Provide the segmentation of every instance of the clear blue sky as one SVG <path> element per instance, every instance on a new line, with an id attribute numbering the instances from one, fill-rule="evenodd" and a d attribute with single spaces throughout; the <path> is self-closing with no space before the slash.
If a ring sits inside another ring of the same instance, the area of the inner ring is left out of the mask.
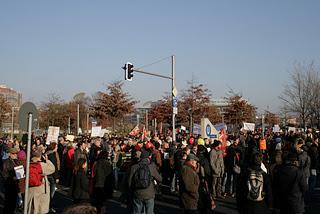
<path id="1" fill-rule="evenodd" d="M 123 79 L 123 71 L 120 67 L 129 60 L 137 67 L 145 65 L 174 54 L 176 58 L 177 86 L 179 90 L 186 88 L 186 82 L 194 77 L 198 83 L 203 83 L 210 89 L 214 98 L 224 97 L 229 88 L 240 92 L 253 104 L 262 109 L 279 110 L 281 103 L 278 97 L 283 89 L 283 85 L 289 81 L 289 73 L 295 61 L 308 63 L 313 59 L 319 66 L 320 48 L 320 1 L 296 0 L 274 0 L 228 1 L 160 0 L 156 1 L 146 0 L 111 1 L 65 0 L 0 0 L 0 84 L 5 84 L 23 93 L 24 101 L 32 101 L 38 104 L 45 100 L 52 91 L 68 101 L 76 92 L 86 92 L 89 96 L 105 88 L 105 84 Z M 160 99 L 170 89 L 170 81 L 151 77 L 135 73 L 133 82 L 125 82 L 125 89 L 142 104 L 147 101 Z M 146 71 L 170 75 L 170 59 L 146 68 Z"/>

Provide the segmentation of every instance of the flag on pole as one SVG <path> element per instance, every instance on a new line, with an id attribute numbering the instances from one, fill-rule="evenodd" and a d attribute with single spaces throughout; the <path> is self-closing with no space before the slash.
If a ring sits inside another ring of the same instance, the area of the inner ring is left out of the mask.
<path id="1" fill-rule="evenodd" d="M 138 126 L 139 125 L 135 126 L 131 132 L 128 134 L 131 136 L 137 136 L 135 135 L 139 134 L 140 130 Z"/>
<path id="2" fill-rule="evenodd" d="M 142 130 L 141 140 L 144 140 L 147 136 L 147 129 L 146 131 L 145 126 L 143 126 L 143 132 Z"/>

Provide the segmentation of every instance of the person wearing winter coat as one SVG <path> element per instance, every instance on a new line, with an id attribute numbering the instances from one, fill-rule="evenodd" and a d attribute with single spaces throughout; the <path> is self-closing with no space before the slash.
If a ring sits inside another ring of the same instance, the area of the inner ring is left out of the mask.
<path id="1" fill-rule="evenodd" d="M 311 161 L 309 156 L 307 152 L 307 147 L 304 143 L 304 140 L 300 139 L 299 138 L 296 144 L 296 150 L 298 154 L 299 168 L 302 170 L 307 181 L 307 184 L 310 176 L 310 169 Z"/>
<path id="2" fill-rule="evenodd" d="M 89 143 L 85 140 L 83 140 L 78 143 L 78 147 L 75 151 L 74 156 L 74 166 L 78 163 L 78 159 L 83 158 L 85 158 L 87 161 L 88 163 L 88 158 L 87 149 L 86 151 L 88 144 Z"/>
<path id="3" fill-rule="evenodd" d="M 78 161 L 77 165 L 75 167 L 73 176 L 72 189 L 72 196 L 75 204 L 86 203 L 88 203 L 90 201 L 89 192 L 89 182 L 88 178 L 86 174 L 87 164 L 86 159 L 82 158 L 81 157 Z"/>
<path id="4" fill-rule="evenodd" d="M 184 165 L 182 168 L 181 176 L 182 180 L 181 190 L 180 191 L 181 195 L 181 199 L 185 214 L 195 214 L 199 213 L 198 210 L 199 190 L 200 180 L 197 171 L 199 159 L 193 154 L 188 155 L 188 156 Z"/>
<path id="5" fill-rule="evenodd" d="M 19 180 L 16 179 L 16 176 L 14 168 L 15 167 L 19 166 L 19 164 L 17 160 L 17 156 L 18 150 L 15 148 L 9 148 L 8 151 L 9 157 L 3 161 L 3 168 L 1 173 L 4 180 L 4 189 L 5 196 L 3 213 L 13 214 L 15 211 L 17 205 L 17 201 L 19 190 Z"/>
<path id="6" fill-rule="evenodd" d="M 130 173 L 128 179 L 128 183 L 129 187 L 133 192 L 133 214 L 139 214 L 143 212 L 143 208 L 145 207 L 146 214 L 153 214 L 154 210 L 154 205 L 155 193 L 156 193 L 154 180 L 156 180 L 156 182 L 160 183 L 162 182 L 162 178 L 158 171 L 157 172 L 156 166 L 154 163 L 150 163 L 151 156 L 151 152 L 148 151 L 144 149 L 141 150 L 140 160 L 139 162 L 131 167 Z M 140 189 L 136 188 L 135 180 L 134 179 L 135 175 L 138 171 L 139 167 L 144 164 L 147 165 L 149 170 L 150 170 L 150 184 L 148 187 Z"/>
<path id="7" fill-rule="evenodd" d="M 31 162 L 33 163 L 40 162 L 41 165 L 43 178 L 41 186 L 29 187 L 29 193 L 28 198 L 26 204 L 28 207 L 28 214 L 44 214 L 49 212 L 50 196 L 50 185 L 47 176 L 52 174 L 55 172 L 55 168 L 52 162 L 48 159 L 47 155 L 44 156 L 45 162 L 41 162 L 41 158 L 42 156 L 41 152 L 37 151 L 33 152 Z"/>
<path id="8" fill-rule="evenodd" d="M 105 210 L 105 202 L 108 198 L 112 197 L 113 187 L 113 183 L 112 166 L 110 162 L 108 161 L 108 157 L 109 155 L 107 151 L 103 151 L 99 153 L 96 163 L 94 163 L 92 172 L 93 172 L 93 203 L 96 207 L 99 214 L 104 208 Z"/>
<path id="9" fill-rule="evenodd" d="M 48 155 L 48 159 L 52 162 L 55 167 L 55 172 L 52 174 L 47 176 L 48 180 L 50 184 L 50 211 L 53 213 L 55 213 L 55 211 L 53 207 L 53 198 L 55 193 L 56 185 L 59 181 L 60 162 L 60 160 L 58 152 L 57 153 L 58 146 L 56 142 L 51 142 L 48 147 L 47 150 L 48 150 L 46 154 Z"/>
<path id="10" fill-rule="evenodd" d="M 238 177 L 238 174 L 234 172 L 234 167 L 237 166 L 235 165 L 240 166 L 240 161 L 239 152 L 237 148 L 239 142 L 239 138 L 236 138 L 232 145 L 229 146 L 226 150 L 226 155 L 224 163 L 227 176 L 225 190 L 225 195 L 229 194 L 230 196 L 234 197 L 236 192 L 236 185 Z"/>
<path id="11" fill-rule="evenodd" d="M 284 164 L 278 167 L 274 175 L 274 180 L 273 184 L 274 196 L 276 197 L 274 201 L 276 202 L 275 207 L 279 209 L 281 214 L 300 214 L 304 213 L 304 195 L 308 188 L 307 181 L 305 175 L 302 170 L 298 166 L 298 155 L 292 152 L 288 154 Z"/>
<path id="12" fill-rule="evenodd" d="M 216 139 L 212 145 L 212 147 L 213 147 L 210 153 L 210 163 L 212 170 L 212 193 L 213 197 L 223 198 L 222 193 L 222 179 L 224 172 L 224 168 L 223 151 L 219 148 L 221 148 L 221 142 L 217 140 Z"/>
<path id="13" fill-rule="evenodd" d="M 248 168 L 241 171 L 239 178 L 237 189 L 236 198 L 239 214 L 269 214 L 269 208 L 273 208 L 272 188 L 269 175 L 261 169 L 262 163 L 262 154 L 257 151 L 253 151 L 249 156 L 248 164 Z"/>

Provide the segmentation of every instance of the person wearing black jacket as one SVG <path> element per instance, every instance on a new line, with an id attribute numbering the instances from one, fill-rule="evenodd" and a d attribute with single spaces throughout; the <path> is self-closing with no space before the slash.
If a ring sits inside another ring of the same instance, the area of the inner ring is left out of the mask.
<path id="1" fill-rule="evenodd" d="M 237 184 L 237 190 L 236 197 L 238 210 L 240 214 L 265 214 L 269 213 L 269 208 L 273 208 L 272 188 L 269 176 L 266 172 L 261 169 L 262 159 L 262 154 L 258 151 L 251 151 L 253 152 L 247 156 L 251 156 L 248 161 L 248 168 L 246 168 L 240 173 L 239 180 Z M 252 176 L 253 177 L 257 178 L 252 180 Z M 250 187 L 252 190 L 254 191 L 250 191 Z M 260 182 L 261 186 L 258 185 Z M 262 181 L 260 180 L 262 176 Z"/>
<path id="2" fill-rule="evenodd" d="M 89 193 L 89 181 L 87 176 L 86 175 L 87 164 L 86 159 L 82 158 L 81 157 L 78 161 L 77 165 L 75 167 L 73 176 L 72 189 L 72 196 L 75 204 L 84 203 L 90 202 L 88 201 L 90 200 Z"/>
<path id="3" fill-rule="evenodd" d="M 109 160 L 108 162 L 108 153 L 107 151 L 103 151 L 99 153 L 96 163 L 93 166 L 93 175 L 92 173 L 93 181 L 93 202 L 96 207 L 98 212 L 96 213 L 100 213 L 104 208 L 105 210 L 105 203 L 107 199 L 112 197 L 114 183 L 113 179 L 112 166 L 110 162 Z"/>
<path id="4" fill-rule="evenodd" d="M 5 197 L 3 213 L 11 214 L 15 213 L 15 211 L 17 204 L 18 193 L 19 191 L 18 181 L 16 178 L 14 167 L 18 166 L 17 156 L 18 150 L 15 148 L 8 148 L 9 158 L 3 161 L 3 170 L 1 171 L 3 179 L 4 179 Z"/>
<path id="5" fill-rule="evenodd" d="M 232 145 L 229 146 L 226 151 L 225 164 L 225 168 L 227 175 L 226 185 L 225 192 L 225 196 L 228 194 L 233 197 L 235 196 L 236 190 L 236 185 L 238 177 L 238 174 L 235 173 L 234 170 L 235 165 L 240 166 L 240 158 L 239 151 L 237 147 L 239 142 L 239 138 L 236 138 Z"/>
<path id="6" fill-rule="evenodd" d="M 273 187 L 276 205 L 275 207 L 280 209 L 280 214 L 300 214 L 304 213 L 304 194 L 307 190 L 308 186 L 304 172 L 298 168 L 298 155 L 294 152 L 290 152 L 287 156 L 285 163 L 277 168 L 274 177 L 274 187 Z"/>
<path id="7" fill-rule="evenodd" d="M 48 150 L 46 154 L 48 155 L 48 159 L 52 162 L 55 167 L 55 172 L 52 174 L 47 176 L 48 180 L 50 184 L 50 211 L 51 213 L 55 213 L 55 211 L 53 207 L 53 198 L 55 193 L 56 185 L 59 181 L 60 160 L 57 150 L 58 150 L 58 146 L 56 142 L 51 142 L 49 146 L 48 145 Z"/>

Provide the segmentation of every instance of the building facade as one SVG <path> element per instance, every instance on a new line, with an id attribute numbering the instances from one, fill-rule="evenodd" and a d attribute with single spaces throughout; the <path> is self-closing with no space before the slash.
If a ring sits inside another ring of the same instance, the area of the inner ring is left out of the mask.
<path id="1" fill-rule="evenodd" d="M 3 131 L 7 133 L 10 132 L 11 132 L 12 126 L 12 115 L 14 116 L 13 119 L 13 120 L 16 125 L 14 128 L 15 130 L 18 126 L 17 125 L 17 117 L 19 109 L 22 104 L 22 94 L 17 92 L 17 91 L 4 85 L 0 85 L 0 95 L 4 97 L 5 99 L 9 104 L 12 108 L 10 113 L 8 113 L 8 115 L 7 120 L 3 121 L 2 126 L 1 126 Z"/>

